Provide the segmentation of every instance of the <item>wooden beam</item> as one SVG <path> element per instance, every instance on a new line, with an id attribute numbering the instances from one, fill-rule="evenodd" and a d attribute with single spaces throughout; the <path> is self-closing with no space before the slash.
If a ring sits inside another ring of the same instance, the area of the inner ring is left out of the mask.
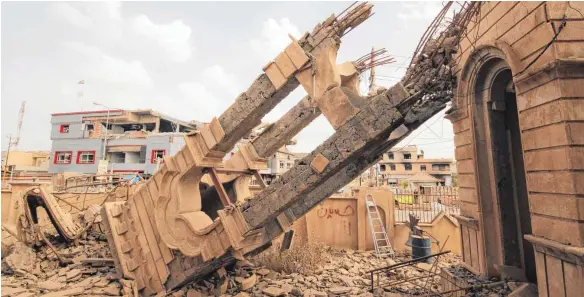
<path id="1" fill-rule="evenodd" d="M 218 193 L 222 203 L 224 207 L 226 207 L 232 204 L 223 185 L 218 177 L 217 169 L 213 168 L 208 168 L 208 172 Z"/>

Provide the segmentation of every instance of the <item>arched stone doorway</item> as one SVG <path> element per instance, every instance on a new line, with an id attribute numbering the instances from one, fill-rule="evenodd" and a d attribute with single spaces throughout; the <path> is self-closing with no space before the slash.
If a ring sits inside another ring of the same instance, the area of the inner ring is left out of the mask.
<path id="1" fill-rule="evenodd" d="M 534 251 L 530 243 L 522 235 L 531 234 L 531 223 L 520 130 L 517 103 L 511 70 L 502 51 L 494 48 L 484 48 L 476 53 L 472 66 L 469 94 L 473 124 L 473 136 L 475 145 L 477 190 L 481 206 L 487 271 L 490 275 L 498 274 L 502 266 L 521 269 L 529 281 L 536 282 L 536 275 Z"/>

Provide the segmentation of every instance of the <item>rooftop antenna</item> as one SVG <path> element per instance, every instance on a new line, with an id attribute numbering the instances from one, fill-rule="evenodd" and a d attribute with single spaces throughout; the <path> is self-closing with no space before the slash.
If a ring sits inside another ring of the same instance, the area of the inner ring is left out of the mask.
<path id="1" fill-rule="evenodd" d="M 25 110 L 26 101 L 22 101 L 21 106 L 19 111 L 19 115 L 17 129 L 16 137 L 14 139 L 10 144 L 9 142 L 9 146 L 11 146 L 15 149 L 17 149 L 19 144 L 20 137 L 23 120 L 24 116 Z"/>

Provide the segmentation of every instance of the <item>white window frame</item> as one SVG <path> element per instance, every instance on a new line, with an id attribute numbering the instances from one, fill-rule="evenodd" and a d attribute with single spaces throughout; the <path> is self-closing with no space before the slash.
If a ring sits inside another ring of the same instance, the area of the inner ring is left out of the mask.
<path id="1" fill-rule="evenodd" d="M 55 153 L 55 164 L 71 164 L 72 154 L 72 152 L 68 151 L 59 151 Z M 67 156 L 68 154 L 68 161 L 66 157 L 65 157 L 62 159 L 61 160 L 61 156 Z"/>
<path id="2" fill-rule="evenodd" d="M 78 164 L 94 164 L 95 162 L 95 152 L 93 151 L 82 151 L 77 153 L 79 153 L 78 161 L 79 159 Z M 90 155 L 93 158 L 90 160 L 84 160 L 84 156 L 85 157 L 89 158 Z"/>

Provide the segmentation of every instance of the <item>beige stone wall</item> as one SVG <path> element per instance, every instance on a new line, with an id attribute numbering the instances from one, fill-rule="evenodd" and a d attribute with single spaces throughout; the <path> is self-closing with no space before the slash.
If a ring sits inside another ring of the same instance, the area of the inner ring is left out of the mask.
<path id="1" fill-rule="evenodd" d="M 373 196 L 378 206 L 381 210 L 381 216 L 387 231 L 390 242 L 394 235 L 394 198 L 392 193 L 388 190 L 377 188 L 358 188 L 351 197 L 346 197 L 334 196 L 325 200 L 319 205 L 313 209 L 302 218 L 296 221 L 292 227 L 295 231 L 295 242 L 302 242 L 306 241 L 321 242 L 331 246 L 354 249 L 365 250 L 373 250 L 373 245 L 372 236 L 368 220 L 367 211 L 365 207 L 365 195 L 370 194 Z"/>
<path id="2" fill-rule="evenodd" d="M 460 233 L 461 235 L 459 224 L 453 219 L 449 218 L 446 216 L 439 216 L 431 223 L 420 223 L 419 227 L 430 235 L 438 240 L 438 244 L 433 242 L 432 247 L 432 253 L 438 253 L 443 245 L 444 247 L 443 251 L 449 251 L 453 254 L 461 256 L 462 254 L 462 247 Z M 404 224 L 398 224 L 394 226 L 394 236 L 392 240 L 392 243 L 394 250 L 399 252 L 409 250 L 412 248 L 405 245 L 408 239 L 410 231 L 409 227 Z"/>
<path id="3" fill-rule="evenodd" d="M 513 73 L 517 98 L 532 226 L 532 234 L 561 244 L 584 247 L 584 200 L 580 195 L 584 194 L 584 150 L 580 147 L 584 142 L 584 62 L 584 15 L 584 2 L 572 2 L 569 8 L 567 2 L 484 2 L 477 17 L 478 23 L 470 23 L 467 29 L 467 38 L 463 38 L 458 59 L 459 90 L 454 104 L 458 109 L 451 117 L 455 135 L 455 156 L 457 160 L 458 182 L 462 203 L 461 214 L 469 219 L 461 221 L 464 262 L 476 272 L 486 273 L 486 263 L 501 255 L 492 249 L 501 243 L 495 238 L 488 238 L 484 233 L 485 228 L 498 228 L 498 226 L 484 226 L 483 221 L 493 215 L 496 220 L 496 212 L 481 203 L 483 199 L 477 191 L 477 174 L 479 166 L 476 157 L 476 134 L 468 92 L 472 87 L 465 79 L 465 67 L 474 53 L 490 46 L 503 51 Z M 536 254 L 540 296 L 547 296 L 549 292 L 559 292 L 548 296 L 582 296 L 584 288 L 573 280 L 574 275 L 583 277 L 582 261 L 560 257 L 557 253 L 542 252 L 546 249 L 536 249 Z M 552 45 L 526 70 L 527 65 L 536 58 L 553 38 L 565 13 L 566 26 Z M 490 246 L 491 251 L 484 250 L 486 246 Z M 571 287 L 571 293 L 563 290 Z"/>

